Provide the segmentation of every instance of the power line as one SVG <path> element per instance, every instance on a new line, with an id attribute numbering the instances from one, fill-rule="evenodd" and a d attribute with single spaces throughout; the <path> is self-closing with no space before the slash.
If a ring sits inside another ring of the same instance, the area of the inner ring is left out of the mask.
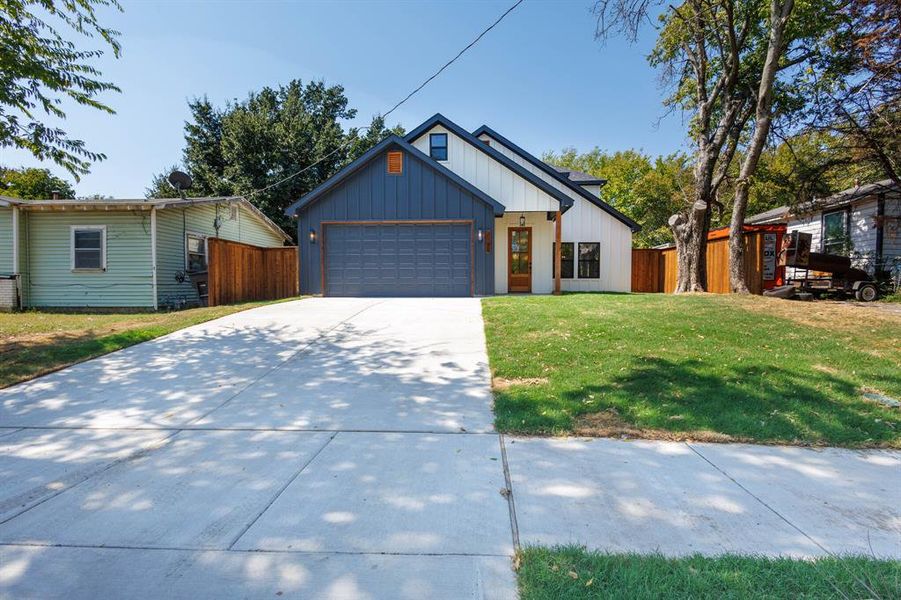
<path id="1" fill-rule="evenodd" d="M 451 59 L 425 80 L 416 88 L 381 116 L 383 120 L 405 103 L 448 68 L 474 46 L 488 33 L 521 4 L 525 0 L 518 0 Z M 327 154 L 306 167 L 298 171 L 260 189 L 254 190 L 244 196 L 248 197 L 266 191 L 300 175 L 311 169 L 351 144 L 356 139 L 350 138 Z M 371 127 L 367 126 L 359 129 L 358 131 L 366 131 Z"/>

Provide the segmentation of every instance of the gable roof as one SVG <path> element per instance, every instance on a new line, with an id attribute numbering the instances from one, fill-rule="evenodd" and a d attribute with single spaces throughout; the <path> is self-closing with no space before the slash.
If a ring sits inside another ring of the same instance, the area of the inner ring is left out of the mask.
<path id="1" fill-rule="evenodd" d="M 357 171 L 380 155 L 390 147 L 400 148 L 412 156 L 450 180 L 493 208 L 496 216 L 504 215 L 504 206 L 450 170 L 429 157 L 397 135 L 391 135 L 380 142 L 366 152 L 316 188 L 302 197 L 285 209 L 285 215 L 294 216 L 302 209 L 321 197 L 327 192 L 347 179 Z"/>
<path id="2" fill-rule="evenodd" d="M 582 187 L 579 183 L 587 185 L 583 182 L 577 183 L 571 180 L 556 168 L 542 161 L 484 124 L 474 132 L 474 136 L 486 134 L 495 139 L 527 161 L 569 188 L 585 199 L 606 212 L 629 227 L 634 232 L 641 231 L 641 226 L 636 222 Z M 606 184 L 606 180 L 593 180 L 602 181 Z"/>
<path id="3" fill-rule="evenodd" d="M 564 212 L 574 204 L 571 197 L 563 193 L 501 153 L 482 142 L 464 129 L 442 115 L 438 112 L 404 137 L 407 142 L 412 142 L 437 125 L 440 125 L 451 132 L 508 169 L 554 198 L 560 203 L 560 209 Z"/>
<path id="4" fill-rule="evenodd" d="M 545 163 L 572 181 L 582 186 L 589 185 L 606 185 L 607 179 L 597 178 L 590 174 L 575 170 L 560 167 L 549 163 Z"/>
<path id="5" fill-rule="evenodd" d="M 4 197 L 0 197 L 0 206 L 9 205 L 17 205 L 22 210 L 32 211 L 103 210 L 119 210 L 126 211 L 175 208 L 209 204 L 238 203 L 262 221 L 264 225 L 286 241 L 293 241 L 286 232 L 243 196 L 225 196 L 223 197 L 118 199 L 110 198 L 75 199 L 53 199 L 23 200 Z"/>
<path id="6" fill-rule="evenodd" d="M 781 222 L 786 221 L 789 215 L 789 206 L 780 206 L 745 218 L 744 222 L 748 224 L 759 224 Z"/>

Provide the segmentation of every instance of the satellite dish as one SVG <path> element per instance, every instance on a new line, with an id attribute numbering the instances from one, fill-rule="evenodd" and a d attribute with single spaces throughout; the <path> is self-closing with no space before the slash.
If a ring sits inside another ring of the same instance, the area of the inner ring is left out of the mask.
<path id="1" fill-rule="evenodd" d="M 168 177 L 168 181 L 179 193 L 192 187 L 192 180 L 189 175 L 181 171 L 175 170 Z"/>

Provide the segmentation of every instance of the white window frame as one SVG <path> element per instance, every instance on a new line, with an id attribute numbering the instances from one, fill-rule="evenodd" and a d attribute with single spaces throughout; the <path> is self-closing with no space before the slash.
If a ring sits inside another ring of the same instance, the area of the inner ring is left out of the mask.
<path id="1" fill-rule="evenodd" d="M 74 272 L 98 272 L 107 270 L 107 225 L 70 225 L 70 269 Z M 77 268 L 75 262 L 75 235 L 76 231 L 101 231 L 101 268 Z"/>
<path id="2" fill-rule="evenodd" d="M 201 238 L 203 242 L 205 262 L 207 269 L 209 264 L 208 239 L 209 236 L 195 231 L 186 231 L 184 238 L 184 269 L 186 273 L 190 272 L 188 268 L 189 264 L 189 255 L 188 240 L 190 236 Z"/>

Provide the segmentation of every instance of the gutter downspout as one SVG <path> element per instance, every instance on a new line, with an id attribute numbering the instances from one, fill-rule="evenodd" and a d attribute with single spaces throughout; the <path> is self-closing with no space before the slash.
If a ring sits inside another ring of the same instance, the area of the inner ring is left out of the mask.
<path id="1" fill-rule="evenodd" d="M 19 207 L 14 205 L 12 208 L 12 274 L 14 277 L 14 283 L 16 290 L 16 302 L 21 306 L 21 293 L 19 277 L 20 268 L 19 261 Z"/>
<path id="2" fill-rule="evenodd" d="M 886 197 L 885 193 L 880 193 L 877 200 L 877 213 L 876 211 L 877 222 L 875 247 L 876 255 L 874 274 L 878 276 L 883 270 L 884 240 L 884 227 L 885 203 Z"/>
<path id="3" fill-rule="evenodd" d="M 157 277 L 157 209 L 155 206 L 151 208 L 150 222 L 151 232 L 151 264 L 152 284 L 153 306 L 154 311 L 158 310 Z"/>

